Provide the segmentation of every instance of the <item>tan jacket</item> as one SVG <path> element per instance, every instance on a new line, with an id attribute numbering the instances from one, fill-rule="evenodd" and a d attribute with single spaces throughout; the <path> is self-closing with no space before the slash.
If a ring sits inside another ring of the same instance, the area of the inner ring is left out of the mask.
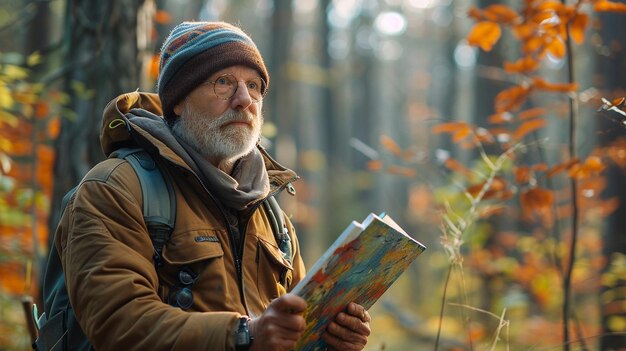
<path id="1" fill-rule="evenodd" d="M 121 96 L 109 104 L 105 111 L 101 136 L 101 143 L 106 156 L 129 139 L 128 126 L 138 132 L 156 147 L 164 160 L 177 197 L 176 227 L 163 251 L 164 265 L 157 274 L 153 260 L 153 246 L 143 220 L 140 185 L 130 165 L 123 159 L 108 159 L 95 166 L 84 178 L 73 200 L 69 203 L 57 231 L 56 247 L 59 251 L 65 272 L 68 293 L 78 321 L 96 350 L 232 350 L 236 319 L 241 315 L 260 315 L 272 300 L 290 290 L 304 275 L 305 271 L 292 224 L 288 224 L 295 254 L 293 266 L 281 256 L 265 212 L 259 207 L 253 212 L 247 226 L 242 261 L 242 281 L 238 283 L 228 230 L 217 204 L 211 198 L 197 176 L 181 158 L 161 142 L 123 116 L 130 108 L 140 107 L 160 115 L 158 95 L 135 92 Z M 176 284 L 178 268 L 187 266 L 200 275 L 197 283 L 193 286 L 194 304 L 187 312 L 163 302 L 172 286 Z M 294 172 L 283 167 L 264 154 L 272 189 L 278 191 L 297 178 Z M 211 240 L 195 240 L 199 237 L 211 237 Z"/>

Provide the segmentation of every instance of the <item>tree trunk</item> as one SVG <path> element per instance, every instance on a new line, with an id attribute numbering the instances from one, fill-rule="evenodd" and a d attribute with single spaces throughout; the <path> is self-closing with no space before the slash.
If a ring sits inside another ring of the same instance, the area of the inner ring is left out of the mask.
<path id="1" fill-rule="evenodd" d="M 607 199 L 617 197 L 619 201 L 619 207 L 607 219 L 604 233 L 604 247 L 603 254 L 607 259 L 606 274 L 626 256 L 626 195 L 625 170 L 615 166 L 611 166 L 608 170 L 608 184 L 605 194 Z M 603 283 L 600 296 L 613 296 L 612 298 L 606 299 L 601 298 L 602 328 L 601 350 L 626 350 L 626 338 L 623 334 L 626 330 L 616 321 L 624 321 L 626 317 L 626 309 L 614 307 L 623 306 L 625 299 L 623 293 L 618 293 L 626 288 L 626 277 L 622 277 L 613 283 Z M 604 84 L 600 89 L 604 97 L 610 100 L 619 96 L 623 96 L 626 88 L 626 62 L 620 52 L 614 51 L 609 55 L 597 55 L 597 74 L 605 79 Z M 623 41 L 623 36 L 626 26 L 622 15 L 609 13 L 600 16 L 600 23 L 602 23 L 601 36 L 604 47 L 618 47 Z M 607 118 L 598 118 L 598 127 L 603 138 L 601 142 L 604 147 L 625 136 L 625 129 Z M 614 112 L 608 111 L 609 117 L 614 118 Z M 618 336 L 614 333 L 623 333 Z"/>
<path id="2" fill-rule="evenodd" d="M 154 8 L 152 0 L 128 0 L 95 2 L 83 0 L 68 0 L 66 5 L 64 41 L 66 42 L 62 71 L 70 98 L 68 113 L 63 120 L 60 134 L 56 144 L 55 179 L 51 211 L 51 224 L 55 225 L 61 210 L 59 205 L 65 192 L 76 184 L 92 166 L 104 158 L 99 141 L 100 120 L 105 105 L 119 94 L 141 88 L 142 67 L 146 62 L 145 55 L 151 54 L 150 41 L 145 39 L 151 32 L 152 21 L 150 13 Z"/>

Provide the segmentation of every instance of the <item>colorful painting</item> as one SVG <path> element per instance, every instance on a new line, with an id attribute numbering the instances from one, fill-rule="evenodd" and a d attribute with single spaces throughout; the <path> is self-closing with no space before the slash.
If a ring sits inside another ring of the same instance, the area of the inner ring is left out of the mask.
<path id="1" fill-rule="evenodd" d="M 325 350 L 326 345 L 320 338 L 330 321 L 352 301 L 361 305 L 368 309 L 375 303 L 416 257 L 425 250 L 425 246 L 408 236 L 390 217 L 383 215 L 379 217 L 371 213 L 362 225 L 354 221 L 312 268 L 307 276 L 291 292 L 306 299 L 308 306 L 304 314 L 307 325 L 305 332 L 295 349 L 304 351 L 315 350 Z"/>

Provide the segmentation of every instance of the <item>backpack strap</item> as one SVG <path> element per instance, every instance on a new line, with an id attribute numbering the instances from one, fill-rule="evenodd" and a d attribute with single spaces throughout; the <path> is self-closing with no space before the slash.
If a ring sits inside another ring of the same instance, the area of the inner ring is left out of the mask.
<path id="1" fill-rule="evenodd" d="M 164 245 L 169 239 L 175 225 L 176 211 L 176 199 L 173 187 L 170 182 L 165 179 L 165 176 L 152 156 L 142 148 L 121 148 L 112 153 L 110 157 L 122 158 L 128 161 L 133 168 L 139 180 L 142 192 L 143 210 L 144 219 L 154 247 L 154 261 L 157 268 L 162 266 L 162 253 Z"/>
<path id="2" fill-rule="evenodd" d="M 293 264 L 293 253 L 291 239 L 288 233 L 287 227 L 283 217 L 283 212 L 274 196 L 272 195 L 267 198 L 263 203 L 264 208 L 269 219 L 278 246 L 284 258 L 291 264 Z"/>

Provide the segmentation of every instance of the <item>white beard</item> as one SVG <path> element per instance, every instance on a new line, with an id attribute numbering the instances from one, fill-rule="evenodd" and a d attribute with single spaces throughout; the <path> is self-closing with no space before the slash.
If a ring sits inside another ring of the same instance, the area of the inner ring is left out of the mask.
<path id="1" fill-rule="evenodd" d="M 256 116 L 248 112 L 229 109 L 218 117 L 207 116 L 195 109 L 186 101 L 183 111 L 172 127 L 173 134 L 180 138 L 192 147 L 210 162 L 216 166 L 225 165 L 232 165 L 236 160 L 249 153 L 254 149 L 261 135 L 261 127 L 263 123 L 263 117 L 261 113 Z M 222 127 L 230 121 L 247 121 L 251 126 L 244 126 L 239 124 Z"/>

